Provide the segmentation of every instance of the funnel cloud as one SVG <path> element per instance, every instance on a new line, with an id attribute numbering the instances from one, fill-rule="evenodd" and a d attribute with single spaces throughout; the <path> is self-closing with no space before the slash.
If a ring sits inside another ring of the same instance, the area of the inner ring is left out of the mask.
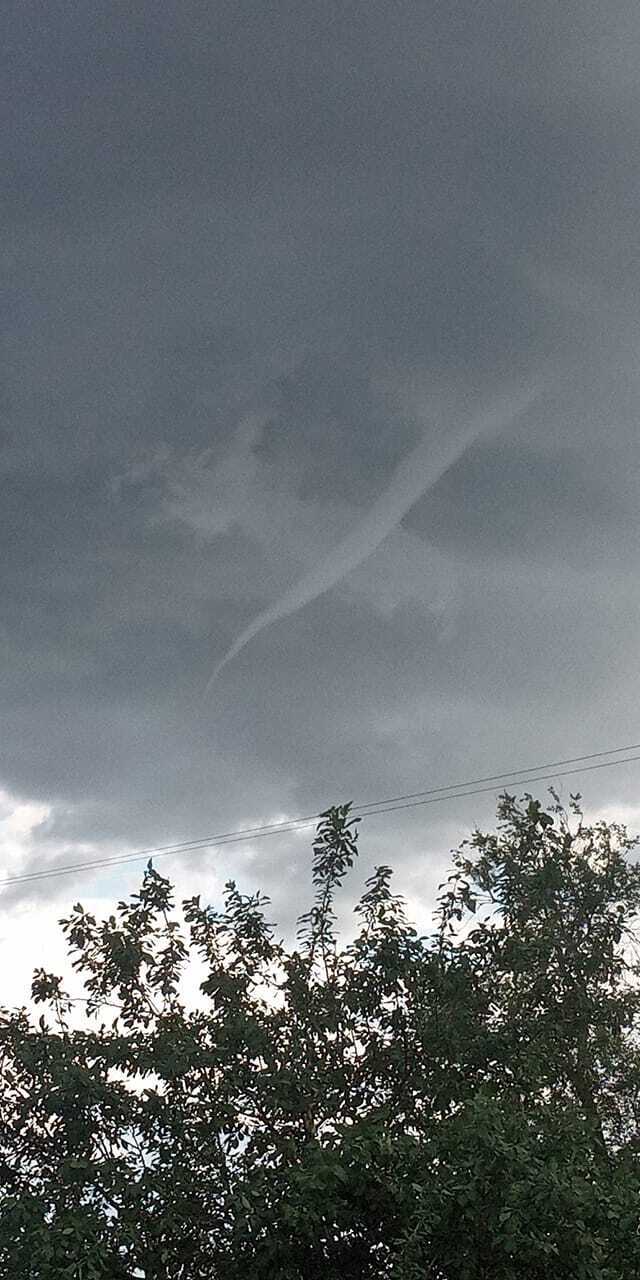
<path id="1" fill-rule="evenodd" d="M 388 485 L 363 519 L 340 541 L 331 554 L 294 583 L 281 597 L 254 618 L 240 634 L 213 670 L 206 687 L 209 693 L 223 669 L 243 651 L 249 643 L 267 628 L 300 610 L 336 585 L 368 558 L 397 526 L 410 509 L 466 451 L 474 441 L 504 427 L 529 408 L 538 393 L 538 386 L 528 385 L 510 388 L 496 396 L 459 428 L 437 440 L 428 434 L 400 461 Z"/>

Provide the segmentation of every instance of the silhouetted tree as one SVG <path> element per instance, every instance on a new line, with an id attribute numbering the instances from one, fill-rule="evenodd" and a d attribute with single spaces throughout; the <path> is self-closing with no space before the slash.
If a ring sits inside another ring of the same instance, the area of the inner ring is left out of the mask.
<path id="1" fill-rule="evenodd" d="M 221 911 L 203 905 L 197 897 L 183 903 L 184 924 L 175 919 L 171 885 L 149 865 L 139 892 L 102 922 L 77 905 L 62 925 L 76 969 L 83 977 L 90 1020 L 81 1031 L 70 1026 L 70 1003 L 59 978 L 37 971 L 32 994 L 48 1010 L 36 1023 L 26 1010 L 7 1012 L 0 1034 L 0 1262 L 3 1274 L 19 1280 L 135 1280 L 362 1280 L 387 1277 L 401 1280 L 630 1280 L 640 1275 L 639 1011 L 634 925 L 640 906 L 640 868 L 627 857 L 634 844 L 617 824 L 585 825 L 575 798 L 567 815 L 553 795 L 548 809 L 530 797 L 502 796 L 495 833 L 475 833 L 454 856 L 452 874 L 441 889 L 433 935 L 420 938 L 407 922 L 388 867 L 376 868 L 357 907 L 356 940 L 340 947 L 335 931 L 334 896 L 356 857 L 356 823 L 345 805 L 323 815 L 313 847 L 314 900 L 292 949 L 276 939 L 260 895 L 244 896 L 231 881 Z M 180 981 L 191 956 L 204 964 L 201 1006 L 193 1012 L 180 1002 Z"/>

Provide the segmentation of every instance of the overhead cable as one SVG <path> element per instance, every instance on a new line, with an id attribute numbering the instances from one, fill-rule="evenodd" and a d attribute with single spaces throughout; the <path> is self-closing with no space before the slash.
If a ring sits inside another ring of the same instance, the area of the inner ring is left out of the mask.
<path id="1" fill-rule="evenodd" d="M 502 791 L 509 780 L 520 786 L 639 761 L 640 754 L 621 756 L 626 752 L 640 750 L 640 743 L 505 772 L 378 800 L 353 804 L 350 809 L 354 816 L 365 817 L 439 803 L 446 801 Z M 267 837 L 272 835 L 293 833 L 319 821 L 322 812 L 273 823 L 202 836 L 193 840 L 142 849 L 133 853 L 91 859 L 0 878 L 0 887 L 23 883 L 28 883 L 89 870 L 100 870 L 125 865 L 146 859 L 191 853 Z M 476 785 L 502 781 L 502 787 Z M 567 769 L 560 767 L 571 763 L 578 767 Z M 617 759 L 602 759 L 613 755 L 622 757 Z M 594 765 L 583 762 L 598 760 Z M 553 770 L 543 774 L 539 770 Z"/>

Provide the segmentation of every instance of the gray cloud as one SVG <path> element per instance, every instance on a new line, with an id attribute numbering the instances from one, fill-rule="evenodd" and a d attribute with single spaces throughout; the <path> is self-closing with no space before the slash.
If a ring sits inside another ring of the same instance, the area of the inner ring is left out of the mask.
<path id="1" fill-rule="evenodd" d="M 634 738 L 638 621 L 638 201 L 640 89 L 632 55 L 640 29 L 636 4 L 521 3 L 264 5 L 140 4 L 129 12 L 95 3 L 32 5 L 8 1 L 3 8 L 2 264 L 6 298 L 0 414 L 1 788 L 51 808 L 46 826 L 34 834 L 28 865 L 68 860 L 80 846 L 131 848 L 299 811 L 351 794 L 368 798 Z M 386 532 L 375 553 L 231 663 L 206 706 L 200 697 L 213 660 L 296 583 L 336 580 L 336 550 L 359 528 L 359 550 L 341 562 L 348 568 Z M 430 811 L 369 827 L 370 854 L 414 868 L 439 859 L 455 821 Z M 440 428 L 425 442 L 458 458 L 421 499 L 426 472 L 407 475 L 415 501 L 396 527 L 368 516 L 435 408 Z M 553 370 L 545 395 L 520 419 L 461 448 L 454 425 L 502 385 L 518 386 L 538 369 Z M 634 773 L 615 770 L 588 782 L 593 799 L 632 800 Z M 252 866 L 285 911 L 289 890 L 274 858 L 256 853 Z M 457 807 L 461 824 L 492 810 Z M 36 892 L 66 895 L 64 881 Z"/>

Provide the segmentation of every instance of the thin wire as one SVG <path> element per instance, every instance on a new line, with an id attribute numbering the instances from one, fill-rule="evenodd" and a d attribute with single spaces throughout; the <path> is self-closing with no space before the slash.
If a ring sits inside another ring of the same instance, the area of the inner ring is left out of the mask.
<path id="1" fill-rule="evenodd" d="M 472 780 L 467 784 L 461 782 L 420 792 L 353 805 L 350 812 L 363 817 L 373 817 L 378 814 L 419 807 L 448 800 L 497 792 L 495 787 L 475 787 L 475 783 L 519 778 L 518 786 L 634 762 L 640 760 L 640 755 L 634 755 L 615 760 L 602 761 L 601 757 L 632 750 L 640 744 L 621 747 L 555 762 Z M 86 870 L 103 869 L 132 863 L 148 857 L 202 851 L 216 847 L 296 831 L 315 822 L 321 817 L 320 813 L 279 823 L 266 824 L 260 827 L 246 828 L 172 845 L 157 846 L 124 855 L 88 860 L 51 869 L 21 874 L 1 879 L 0 886 L 37 881 Z M 600 763 L 569 769 L 556 769 L 555 765 L 584 761 L 600 759 Z M 536 771 L 547 768 L 555 771 L 541 774 Z M 521 777 L 525 773 L 537 773 L 534 777 Z"/>
<path id="2" fill-rule="evenodd" d="M 596 759 L 624 752 L 635 751 L 640 751 L 640 743 L 626 746 L 550 762 L 483 777 L 407 794 L 378 801 L 360 804 L 358 808 L 370 808 L 379 804 L 384 805 L 393 803 L 397 800 L 411 800 L 463 787 L 475 786 L 484 783 L 515 777 L 521 774 L 536 772 L 541 769 L 549 769 Z"/>
<path id="3" fill-rule="evenodd" d="M 133 854 L 117 855 L 64 865 L 53 870 L 28 873 L 0 881 L 0 885 L 24 879 L 34 879 L 57 874 L 66 874 L 76 869 L 104 867 L 156 855 L 194 851 L 221 843 L 252 837 L 260 838 L 272 831 L 285 833 L 289 830 L 318 821 L 321 816 L 320 812 L 281 822 L 261 825 L 219 833 L 209 833 L 189 841 L 184 841 L 142 849 Z M 505 772 L 375 801 L 355 803 L 352 807 L 352 811 L 364 814 L 365 810 L 370 811 L 377 807 L 453 791 L 478 785 L 483 783 L 510 778 L 544 769 L 549 769 L 640 749 L 639 743 L 625 746 Z"/>
<path id="4" fill-rule="evenodd" d="M 238 838 L 267 835 L 271 831 L 287 832 L 289 828 L 306 825 L 321 818 L 321 813 L 311 813 L 299 818 L 293 818 L 279 822 L 263 823 L 258 827 L 244 827 L 222 832 L 208 833 L 193 840 L 181 840 L 172 845 L 153 845 L 148 849 L 138 849 L 135 854 L 119 854 L 109 858 L 91 860 L 91 866 L 114 865 L 136 858 L 141 859 L 148 856 L 204 849 Z M 483 778 L 467 778 L 462 782 L 449 782 L 447 786 L 432 787 L 425 791 L 409 791 L 406 795 L 390 796 L 383 800 L 359 801 L 351 807 L 359 813 L 403 800 L 412 800 L 424 796 L 438 795 L 445 791 L 458 791 L 459 787 L 477 787 L 482 782 L 497 782 L 505 778 L 514 778 L 522 773 L 534 773 L 542 769 L 552 769 L 564 764 L 578 764 L 583 760 L 596 760 L 605 755 L 617 755 L 624 751 L 640 751 L 640 742 L 631 742 L 626 746 L 613 746 L 606 751 L 593 751 L 588 755 L 571 755 L 562 760 L 547 760 L 542 764 L 529 764 L 526 768 L 512 769 L 505 773 L 491 773 Z M 28 878 L 61 874 L 84 867 L 85 863 L 70 863 L 51 872 L 28 872 Z"/>
<path id="5" fill-rule="evenodd" d="M 189 853 L 246 841 L 252 838 L 259 838 L 270 835 L 286 834 L 303 826 L 315 823 L 320 815 L 315 815 L 309 818 L 292 820 L 289 824 L 275 825 L 271 827 L 247 829 L 254 835 L 241 832 L 203 838 L 203 843 L 190 842 L 189 846 L 178 845 L 140 851 L 133 854 L 118 855 L 112 857 L 88 860 L 52 869 L 23 874 L 0 880 L 0 886 L 19 882 L 44 879 L 53 876 L 68 874 L 77 870 L 101 869 L 141 860 L 150 856 L 157 857 L 168 856 L 172 854 Z"/>
<path id="6" fill-rule="evenodd" d="M 300 823 L 309 824 L 316 821 L 322 815 L 318 814 L 285 822 L 241 829 L 225 833 L 207 835 L 194 840 L 139 850 L 134 854 L 117 855 L 70 864 L 48 871 L 25 873 L 24 878 L 37 878 L 57 874 L 63 874 L 78 869 L 115 865 L 134 859 L 140 859 L 151 856 L 166 856 L 167 854 L 197 851 L 201 848 L 208 848 L 218 844 L 230 843 L 279 832 L 286 833 L 289 828 Z M 18 876 L 9 880 L 1 879 L 0 884 L 11 883 L 24 877 Z"/>
<path id="7" fill-rule="evenodd" d="M 481 794 L 496 793 L 498 789 L 494 787 L 486 787 L 473 790 L 456 792 L 451 794 L 439 796 L 432 796 L 423 800 L 412 800 L 405 803 L 394 804 L 390 803 L 384 808 L 372 810 L 362 816 L 374 817 L 379 813 L 393 812 L 397 810 L 418 807 L 444 800 L 454 799 Z M 532 777 L 521 778 L 517 785 L 524 785 L 535 782 L 549 780 L 559 777 L 563 777 L 633 762 L 640 760 L 640 754 L 617 760 L 607 761 L 592 765 L 587 765 L 577 768 L 557 771 Z"/>

